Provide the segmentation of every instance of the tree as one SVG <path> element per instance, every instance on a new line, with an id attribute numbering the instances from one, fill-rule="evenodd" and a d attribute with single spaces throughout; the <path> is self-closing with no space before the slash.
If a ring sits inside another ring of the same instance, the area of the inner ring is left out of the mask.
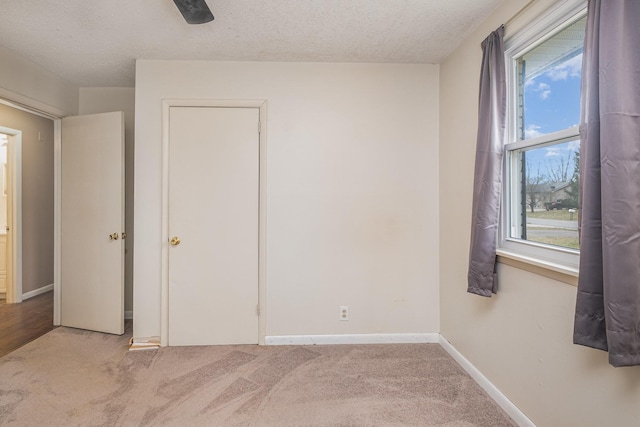
<path id="1" fill-rule="evenodd" d="M 525 176 L 526 190 L 527 204 L 529 207 L 532 214 L 535 208 L 543 195 L 543 192 L 541 192 L 541 185 L 546 181 L 546 176 L 540 172 L 540 168 L 539 164 L 536 174 L 531 173 L 532 169 L 532 165 L 528 159 L 526 162 L 526 178 Z"/>
<path id="2" fill-rule="evenodd" d="M 553 156 L 553 160 L 549 159 L 546 163 L 547 176 L 550 182 L 567 182 L 569 179 L 569 169 L 572 163 L 571 158 L 573 153 L 569 152 L 566 156 L 563 155 Z"/>
<path id="3" fill-rule="evenodd" d="M 578 208 L 579 204 L 579 174 L 580 152 L 576 151 L 573 156 L 574 165 L 574 169 L 573 174 L 571 178 L 570 183 L 565 192 L 567 196 L 566 200 L 569 207 L 574 208 Z"/>

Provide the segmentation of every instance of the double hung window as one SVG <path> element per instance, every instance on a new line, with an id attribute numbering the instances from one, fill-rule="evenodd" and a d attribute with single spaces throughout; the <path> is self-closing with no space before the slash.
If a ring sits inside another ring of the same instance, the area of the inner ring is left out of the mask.
<path id="1" fill-rule="evenodd" d="M 507 89 L 507 142 L 505 146 L 505 169 L 500 237 L 500 249 L 551 264 L 561 265 L 570 269 L 577 269 L 579 253 L 578 237 L 579 135 L 582 58 L 586 17 L 586 4 L 582 1 L 573 1 L 562 9 L 551 11 L 539 21 L 521 31 L 506 42 Z"/>

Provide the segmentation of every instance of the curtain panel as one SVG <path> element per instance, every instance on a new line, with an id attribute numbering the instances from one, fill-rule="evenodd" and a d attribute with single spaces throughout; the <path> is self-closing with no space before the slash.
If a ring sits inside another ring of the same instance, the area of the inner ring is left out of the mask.
<path id="1" fill-rule="evenodd" d="M 614 366 L 640 365 L 640 25 L 640 0 L 589 0 L 583 60 L 580 171 L 580 265 L 574 329 L 574 343 L 608 351 L 610 364 Z"/>
<path id="2" fill-rule="evenodd" d="M 488 297 L 497 291 L 497 276 L 495 272 L 497 237 L 499 218 L 503 159 L 506 106 L 506 92 L 504 52 L 504 27 L 501 26 L 487 37 L 481 44 L 483 55 L 479 89 L 479 108 L 472 209 L 472 220 L 468 275 L 468 292 Z"/>

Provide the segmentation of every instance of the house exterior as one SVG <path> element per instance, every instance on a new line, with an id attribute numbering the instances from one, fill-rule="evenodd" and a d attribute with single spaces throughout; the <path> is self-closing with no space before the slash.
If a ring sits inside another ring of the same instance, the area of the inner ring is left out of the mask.
<path id="1" fill-rule="evenodd" d="M 544 209 L 548 210 L 559 203 L 556 202 L 566 200 L 570 198 L 570 194 L 566 191 L 571 186 L 571 181 L 565 181 L 563 182 L 546 182 L 527 186 L 527 204 L 530 208 L 537 209 Z M 533 199 L 533 206 L 531 206 L 532 202 Z"/>

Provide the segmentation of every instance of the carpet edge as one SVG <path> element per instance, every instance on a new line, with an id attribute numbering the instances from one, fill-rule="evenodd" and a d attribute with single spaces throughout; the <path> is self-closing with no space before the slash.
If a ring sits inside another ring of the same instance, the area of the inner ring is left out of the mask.
<path id="1" fill-rule="evenodd" d="M 510 400 L 485 376 L 467 359 L 445 338 L 439 334 L 439 343 L 447 352 L 471 377 L 512 419 L 519 427 L 536 427 L 535 423 L 530 419 Z"/>

